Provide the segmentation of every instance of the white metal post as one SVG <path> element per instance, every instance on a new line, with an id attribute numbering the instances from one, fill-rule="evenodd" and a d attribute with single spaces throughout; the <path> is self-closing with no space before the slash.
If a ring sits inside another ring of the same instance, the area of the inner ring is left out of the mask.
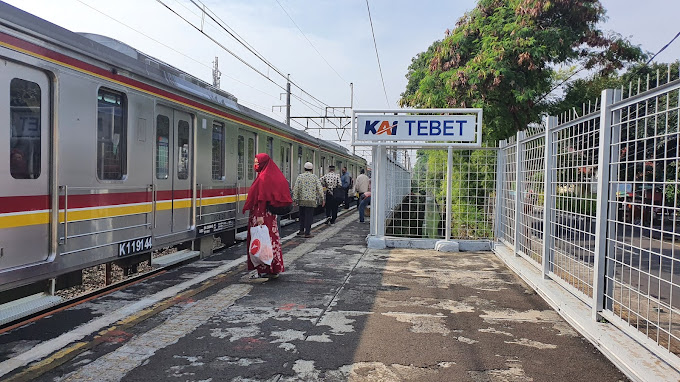
<path id="1" fill-rule="evenodd" d="M 375 199 L 372 196 L 372 206 L 375 207 L 376 237 L 383 239 L 385 235 L 386 200 L 387 192 L 386 186 L 387 178 L 387 169 L 386 146 L 380 145 L 377 149 L 377 163 L 376 186 L 377 186 Z"/>
<path id="2" fill-rule="evenodd" d="M 370 233 L 373 237 L 377 237 L 377 218 L 376 220 L 377 212 L 376 210 L 377 206 L 377 202 L 374 203 L 372 202 L 377 200 L 377 178 L 378 156 L 378 148 L 379 147 L 375 146 L 371 148 L 372 152 L 373 167 L 371 175 L 371 195 L 375 194 L 376 196 L 372 197 L 371 204 L 372 204 L 371 213 L 369 217 L 370 227 Z"/>
<path id="3" fill-rule="evenodd" d="M 605 264 L 607 243 L 608 205 L 609 196 L 610 162 L 611 155 L 610 150 L 610 144 L 612 135 L 611 120 L 611 105 L 613 102 L 614 90 L 608 89 L 602 91 L 601 99 L 602 103 L 600 114 L 600 130 L 598 160 L 598 177 L 596 213 L 595 254 L 593 289 L 593 304 L 591 313 L 594 320 L 599 320 L 602 309 L 604 299 L 605 269 Z"/>
<path id="4" fill-rule="evenodd" d="M 514 252 L 517 257 L 518 253 L 520 238 L 521 214 L 521 191 L 523 187 L 522 163 L 523 157 L 523 153 L 521 141 L 525 135 L 522 131 L 518 131 L 516 139 L 516 161 L 515 208 L 515 221 L 514 244 Z"/>
<path id="5" fill-rule="evenodd" d="M 501 196 L 503 191 L 504 181 L 504 170 L 503 172 L 504 164 L 504 150 L 499 146 L 497 153 L 497 164 L 496 187 L 496 199 L 494 215 L 495 215 L 494 224 L 495 222 L 494 231 L 495 243 L 502 237 L 502 221 L 505 209 L 504 201 Z"/>
<path id="6" fill-rule="evenodd" d="M 445 236 L 445 240 L 448 241 L 451 239 L 451 228 L 452 210 L 451 212 L 452 204 L 451 196 L 452 178 L 452 169 L 453 153 L 453 149 L 450 145 L 448 148 L 447 171 L 447 179 L 446 202 L 446 213 Z"/>
<path id="7" fill-rule="evenodd" d="M 552 129 L 556 126 L 556 117 L 546 117 L 545 144 L 544 169 L 544 198 L 543 221 L 543 235 L 542 258 L 542 270 L 544 279 L 548 279 L 551 270 L 550 255 L 553 248 L 553 230 L 552 226 L 553 220 L 553 197 L 554 193 L 553 186 L 553 167 L 554 169 L 553 157 L 554 153 Z"/>

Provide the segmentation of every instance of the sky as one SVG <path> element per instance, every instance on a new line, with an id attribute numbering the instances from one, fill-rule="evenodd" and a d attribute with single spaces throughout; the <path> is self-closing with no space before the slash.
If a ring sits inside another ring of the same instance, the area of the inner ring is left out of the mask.
<path id="1" fill-rule="evenodd" d="M 354 109 L 397 109 L 399 98 L 407 83 L 406 75 L 412 58 L 443 37 L 447 29 L 454 29 L 456 21 L 475 6 L 476 0 L 204 0 L 121 0 L 114 1 L 78 0 L 4 0 L 10 4 L 72 31 L 95 33 L 114 38 L 212 84 L 212 62 L 218 57 L 222 89 L 236 96 L 243 105 L 281 121 L 285 121 L 285 109 L 276 107 L 285 105 L 285 79 L 276 72 L 289 76 L 293 83 L 291 117 L 324 116 L 326 107 L 348 107 L 353 104 Z M 677 16 L 680 12 L 680 2 L 676 0 L 601 0 L 609 18 L 600 28 L 621 34 L 646 51 L 656 53 L 680 31 Z M 272 65 L 273 69 L 257 58 L 208 17 L 203 17 L 200 7 L 204 6 Z M 350 132 L 308 130 L 309 134 L 350 146 Z M 680 37 L 654 60 L 660 62 L 669 62 L 680 58 Z M 302 118 L 290 124 L 301 129 L 307 124 Z M 187 22 L 193 24 L 219 43 L 215 43 Z M 227 49 L 253 67 L 251 68 L 230 54 Z M 379 62 L 379 67 L 371 26 L 372 21 Z M 183 20 L 167 7 L 187 20 Z"/>

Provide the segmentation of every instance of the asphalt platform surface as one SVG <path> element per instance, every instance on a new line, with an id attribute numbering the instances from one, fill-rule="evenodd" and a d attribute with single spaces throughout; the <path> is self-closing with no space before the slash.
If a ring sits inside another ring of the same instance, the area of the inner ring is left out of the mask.
<path id="1" fill-rule="evenodd" d="M 277 279 L 252 278 L 243 265 L 245 249 L 242 243 L 206 259 L 188 264 L 0 335 L 0 380 L 71 381 L 627 381 L 626 377 L 490 252 L 444 253 L 431 250 L 398 249 L 372 250 L 364 244 L 370 225 L 359 223 L 356 209 L 345 212 L 334 225 L 321 224 L 313 230 L 313 238 L 293 237 L 284 243 L 285 272 Z"/>

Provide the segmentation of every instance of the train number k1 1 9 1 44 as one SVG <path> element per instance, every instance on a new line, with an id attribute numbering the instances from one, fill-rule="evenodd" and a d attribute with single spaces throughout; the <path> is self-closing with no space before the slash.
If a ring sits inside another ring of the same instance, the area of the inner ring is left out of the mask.
<path id="1" fill-rule="evenodd" d="M 152 237 L 148 236 L 143 238 L 135 239 L 119 243 L 119 251 L 118 256 L 121 257 L 148 251 L 152 249 Z"/>

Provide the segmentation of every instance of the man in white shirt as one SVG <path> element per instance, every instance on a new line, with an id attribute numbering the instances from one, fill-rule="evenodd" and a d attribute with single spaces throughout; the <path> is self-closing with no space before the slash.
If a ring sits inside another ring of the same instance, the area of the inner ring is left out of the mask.
<path id="1" fill-rule="evenodd" d="M 355 189 L 356 191 L 359 195 L 357 202 L 357 206 L 359 206 L 359 204 L 363 198 L 364 193 L 368 191 L 369 189 L 369 179 L 367 175 L 365 175 L 365 170 L 361 168 L 360 173 L 355 182 Z"/>

